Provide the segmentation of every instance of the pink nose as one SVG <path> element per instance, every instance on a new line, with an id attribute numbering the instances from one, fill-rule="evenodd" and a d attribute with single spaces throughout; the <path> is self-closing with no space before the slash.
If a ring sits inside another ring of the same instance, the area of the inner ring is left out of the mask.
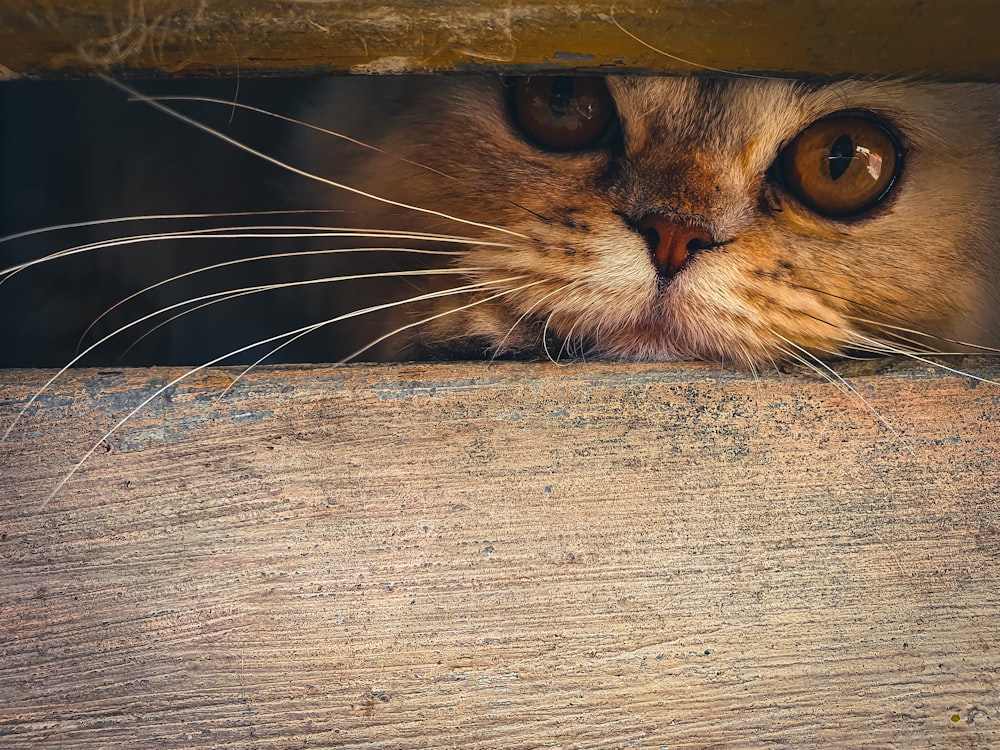
<path id="1" fill-rule="evenodd" d="M 649 214 L 638 221 L 636 226 L 646 240 L 651 252 L 651 259 L 659 274 L 668 277 L 678 272 L 684 265 L 692 252 L 711 246 L 713 242 L 712 235 L 705 230 L 692 225 L 672 220 L 656 214 Z"/>

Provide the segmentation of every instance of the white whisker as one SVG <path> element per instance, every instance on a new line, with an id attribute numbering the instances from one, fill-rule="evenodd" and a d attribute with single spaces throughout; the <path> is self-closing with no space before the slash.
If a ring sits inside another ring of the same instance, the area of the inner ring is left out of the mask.
<path id="1" fill-rule="evenodd" d="M 302 286 L 385 277 L 420 276 L 447 274 L 463 274 L 473 269 L 429 269 L 419 270 L 386 272 L 329 277 L 248 287 L 203 295 L 167 306 L 145 315 L 111 332 L 78 354 L 52 376 L 28 401 L 0 437 L 0 443 L 4 442 L 34 402 L 60 377 L 89 353 L 112 338 L 131 328 L 155 317 L 179 308 L 209 300 L 226 301 L 239 297 L 280 289 Z M 234 353 L 242 353 L 245 348 Z"/>
<path id="2" fill-rule="evenodd" d="M 392 307 L 400 303 L 394 302 L 369 307 L 358 310 L 261 340 L 228 352 L 196 367 L 189 369 L 163 386 L 157 389 L 117 422 L 94 444 L 49 494 L 37 512 L 44 510 L 47 505 L 105 441 L 109 440 L 117 431 L 155 399 L 185 379 L 226 359 L 266 344 L 274 342 L 306 332 L 311 332 L 327 325 Z M 409 299 L 408 303 L 441 296 L 441 292 L 434 292 Z"/>
<path id="3" fill-rule="evenodd" d="M 531 239 L 524 235 L 509 229 L 491 224 L 469 220 L 438 211 L 385 198 L 323 177 L 294 166 L 262 152 L 203 123 L 144 95 L 132 88 L 106 75 L 98 74 L 101 79 L 132 97 L 155 108 L 176 119 L 211 135 L 218 139 L 267 162 L 298 175 L 381 203 L 492 231 L 499 232 L 525 239 Z"/>
<path id="4" fill-rule="evenodd" d="M 461 179 L 435 168 L 346 135 L 311 123 L 254 106 L 218 98 L 199 96 L 153 96 L 145 97 L 146 100 L 159 102 L 170 101 L 194 102 L 216 104 L 241 109 L 309 129 L 344 141 L 434 174 L 466 187 L 524 211 L 544 221 L 548 221 L 545 217 L 508 198 L 499 196 L 476 183 Z M 133 97 L 132 101 L 143 101 Z"/>
<path id="5" fill-rule="evenodd" d="M 389 232 L 352 228 L 334 229 L 330 227 L 274 225 L 206 228 L 193 230 L 142 234 L 92 242 L 67 248 L 5 269 L 0 270 L 0 284 L 15 274 L 33 266 L 78 254 L 109 248 L 150 242 L 180 240 L 225 239 L 243 240 L 252 239 L 326 239 L 342 238 L 395 239 L 418 241 L 433 241 L 458 244 L 473 244 L 482 246 L 509 247 L 507 244 L 451 235 L 417 232 Z"/>
<path id="6" fill-rule="evenodd" d="M 185 316 L 216 304 L 220 304 L 250 294 L 244 290 L 224 296 L 214 298 L 183 310 L 157 323 L 137 337 L 119 354 L 116 361 L 120 362 L 140 343 L 160 329 Z M 86 352 L 80 353 L 78 348 L 83 345 L 81 337 L 77 350 L 82 356 Z M 192 300 L 186 300 L 179 304 L 188 304 Z M 163 310 L 159 310 L 155 314 L 162 314 Z"/>
<path id="7" fill-rule="evenodd" d="M 260 340 L 233 350 L 188 370 L 156 390 L 117 422 L 92 446 L 44 500 L 37 512 L 41 512 L 66 484 L 97 450 L 131 419 L 157 398 L 185 379 L 224 360 L 263 345 L 305 333 L 310 333 L 324 326 L 382 310 L 404 303 L 415 302 L 442 296 L 442 292 L 431 292 L 400 302 L 391 302 L 354 311 Z M 412 323 L 382 337 L 355 353 L 352 357 L 391 335 L 418 324 Z M 437 317 L 458 311 L 456 309 L 418 322 L 425 323 Z M 518 289 L 510 289 L 500 294 L 510 294 Z M 537 281 L 519 288 L 523 288 L 543 282 Z M 480 300 L 465 307 L 487 301 Z M 502 279 L 494 283 L 502 283 Z"/>
<path id="8" fill-rule="evenodd" d="M 484 290 L 497 285 L 519 280 L 524 276 L 517 276 L 503 279 L 485 281 L 463 286 L 428 293 L 385 304 L 384 309 L 432 299 Z M 269 357 L 300 338 L 318 329 L 311 329 L 295 335 L 269 351 L 263 356 L 243 370 L 216 399 L 220 399 L 226 395 L 239 380 Z M 348 357 L 338 362 L 341 364 L 352 359 L 383 340 L 402 331 L 409 327 L 427 322 L 441 316 L 434 316 L 424 319 L 415 324 L 410 324 L 397 329 L 377 339 Z M 467 305 L 445 313 L 447 314 L 475 305 Z M 492 299 L 515 290 L 509 290 L 488 299 Z M 317 326 L 322 327 L 330 323 L 330 321 L 324 321 Z"/>
<path id="9" fill-rule="evenodd" d="M 851 320 L 893 331 L 897 331 L 929 339 L 944 341 L 951 344 L 990 353 L 1000 353 L 1000 349 L 992 347 L 949 338 L 905 327 L 892 325 L 887 323 L 852 316 Z M 970 352 L 944 352 L 927 350 L 927 354 L 967 354 Z M 900 336 L 899 338 L 917 346 L 917 341 Z"/>
<path id="10" fill-rule="evenodd" d="M 765 76 L 721 69 L 694 62 L 665 51 L 652 45 L 626 29 L 621 24 L 614 16 L 615 7 L 612 7 L 609 17 L 612 23 L 622 32 L 643 46 L 667 58 L 695 68 L 707 71 L 745 78 L 768 80 L 770 76 Z"/>
<path id="11" fill-rule="evenodd" d="M 76 229 L 130 222 L 172 220 L 181 219 L 185 220 L 213 218 L 230 218 L 244 216 L 290 215 L 298 214 L 343 213 L 342 209 L 293 209 L 291 210 L 276 210 L 205 213 L 188 213 L 137 215 L 59 224 L 36 228 L 0 237 L 0 244 L 31 236 L 71 229 Z"/>
<path id="12" fill-rule="evenodd" d="M 536 300 L 516 319 L 502 339 L 493 348 L 493 353 L 489 361 L 491 365 L 502 350 L 505 343 L 519 324 L 538 306 L 548 298 L 574 285 L 577 282 L 570 282 L 548 293 Z"/>
<path id="13" fill-rule="evenodd" d="M 554 358 L 552 356 L 548 347 L 547 336 L 548 327 L 555 313 L 554 309 L 547 317 L 543 326 L 541 338 L 543 350 L 550 362 L 558 366 L 561 366 L 559 362 Z"/>
<path id="14" fill-rule="evenodd" d="M 902 356 L 960 376 L 965 377 L 984 383 L 1000 386 L 1000 382 L 981 377 L 931 360 L 916 353 L 854 332 L 858 345 L 869 347 L 874 353 Z M 850 345 L 856 340 L 855 339 L 844 341 Z M 941 353 L 932 352 L 936 355 Z"/>
<path id="15" fill-rule="evenodd" d="M 827 364 L 804 348 L 778 333 L 772 331 L 773 334 L 814 362 L 820 368 L 828 374 L 827 379 L 835 384 L 839 383 L 854 397 L 859 400 L 894 437 L 902 443 L 901 437 L 897 431 L 871 403 L 851 384 Z M 813 367 L 801 357 L 785 349 L 785 353 L 795 357 L 795 359 L 819 373 L 818 367 Z"/>
<path id="16" fill-rule="evenodd" d="M 577 325 L 580 321 L 580 317 L 577 317 L 574 321 L 566 335 L 563 337 L 563 341 L 556 356 L 557 362 L 561 357 L 564 351 L 569 356 L 573 356 L 571 349 L 570 350 L 572 335 Z"/>
<path id="17" fill-rule="evenodd" d="M 175 275 L 139 290 L 121 299 L 103 312 L 89 324 L 79 338 L 77 346 L 78 350 L 89 333 L 100 321 L 116 309 L 134 299 L 155 289 L 188 277 L 230 266 L 261 261 L 295 257 L 372 252 L 397 252 L 424 255 L 436 255 L 452 257 L 461 256 L 461 251 L 426 250 L 411 248 L 385 247 L 360 247 L 358 248 L 343 248 L 312 250 L 301 250 L 282 253 L 276 253 L 240 258 L 213 264 Z M 404 236 L 393 235 L 389 238 L 408 239 Z"/>
<path id="18" fill-rule="evenodd" d="M 759 371 L 753 359 L 745 345 L 742 343 L 738 343 L 737 346 L 745 361 L 751 374 L 758 392 L 758 396 L 761 392 L 761 384 Z"/>
<path id="19" fill-rule="evenodd" d="M 347 142 L 430 172 L 455 182 L 465 183 L 460 179 L 434 168 L 341 133 L 295 118 L 251 105 L 230 100 L 203 96 L 163 95 L 155 95 L 140 98 L 130 97 L 131 101 L 145 101 L 154 102 L 175 101 L 194 102 L 216 104 L 252 112 L 268 117 L 309 129 Z"/>
<path id="20" fill-rule="evenodd" d="M 388 333 L 383 335 L 341 360 L 340 363 L 347 363 L 379 343 L 403 331 L 464 310 L 506 295 L 515 293 L 539 284 L 546 283 L 546 280 L 538 280 L 496 294 L 463 306 L 429 316 L 418 321 L 401 326 Z M 517 281 L 525 276 L 510 277 L 503 281 Z"/>

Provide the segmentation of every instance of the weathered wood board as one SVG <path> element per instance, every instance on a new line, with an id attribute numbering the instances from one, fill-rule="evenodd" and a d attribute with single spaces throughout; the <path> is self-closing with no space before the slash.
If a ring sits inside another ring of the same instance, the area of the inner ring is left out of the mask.
<path id="1" fill-rule="evenodd" d="M 713 69 L 786 75 L 862 75 L 991 80 L 1000 79 L 1000 47 L 996 43 L 1000 5 L 979 0 L 950 0 L 946 3 L 917 0 L 784 0 L 623 0 L 615 2 L 542 3 L 531 0 L 481 0 L 477 2 L 405 0 L 380 5 L 356 0 L 329 2 L 318 0 L 83 0 L 0 0 L 0 77 L 88 75 L 99 70 L 114 70 L 121 74 L 224 75 L 335 72 L 380 73 L 467 70 L 526 70 L 580 68 L 658 72 L 706 72 Z"/>
<path id="2" fill-rule="evenodd" d="M 801 374 L 750 377 L 700 366 L 412 365 L 258 369 L 217 402 L 235 371 L 214 370 L 176 388 L 117 432 L 50 501 L 45 498 L 100 435 L 175 371 L 75 372 L 63 378 L 0 446 L 0 748 L 592 747 L 1000 747 L 1000 388 L 916 365 L 884 364 L 881 372 L 849 377 L 859 394 L 893 426 L 890 432 L 857 399 Z M 0 425 L 5 427 L 49 373 L 0 372 Z M 973 360 L 963 367 L 995 380 L 998 367 Z"/>

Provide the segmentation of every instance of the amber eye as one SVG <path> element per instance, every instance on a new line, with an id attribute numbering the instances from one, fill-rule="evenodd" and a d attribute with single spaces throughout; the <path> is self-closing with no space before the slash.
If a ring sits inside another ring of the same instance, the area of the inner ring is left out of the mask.
<path id="1" fill-rule="evenodd" d="M 568 151 L 581 149 L 596 145 L 606 133 L 615 115 L 614 103 L 602 77 L 554 76 L 528 76 L 515 79 L 511 100 L 515 120 L 532 141 L 543 148 L 555 151 Z"/>
<path id="2" fill-rule="evenodd" d="M 894 137 L 874 119 L 866 115 L 846 113 L 825 118 L 814 123 L 804 130 L 779 156 L 779 166 L 785 187 L 805 205 L 824 217 L 839 218 L 860 214 L 872 208 L 887 196 L 898 175 L 901 162 L 899 145 Z"/>

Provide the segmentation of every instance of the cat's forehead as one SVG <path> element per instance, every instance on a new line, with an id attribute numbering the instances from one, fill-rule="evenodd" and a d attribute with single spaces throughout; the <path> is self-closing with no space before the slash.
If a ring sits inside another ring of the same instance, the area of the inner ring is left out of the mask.
<path id="1" fill-rule="evenodd" d="M 669 131 L 672 142 L 684 141 L 724 152 L 769 135 L 776 140 L 784 139 L 798 131 L 814 106 L 817 86 L 778 79 L 733 79 L 686 77 L 614 77 L 608 81 L 625 130 L 634 141 L 659 140 L 658 135 Z"/>
<path id="2" fill-rule="evenodd" d="M 758 78 L 664 77 L 616 76 L 607 80 L 614 98 L 629 152 L 668 156 L 679 147 L 713 160 L 736 160 L 745 172 L 756 173 L 766 169 L 781 148 L 814 121 L 839 111 L 852 110 L 877 112 L 897 126 L 909 125 L 915 113 L 923 131 L 942 118 L 942 109 L 934 91 L 924 91 L 923 87 L 892 82 L 843 81 L 825 83 L 762 77 Z"/>

